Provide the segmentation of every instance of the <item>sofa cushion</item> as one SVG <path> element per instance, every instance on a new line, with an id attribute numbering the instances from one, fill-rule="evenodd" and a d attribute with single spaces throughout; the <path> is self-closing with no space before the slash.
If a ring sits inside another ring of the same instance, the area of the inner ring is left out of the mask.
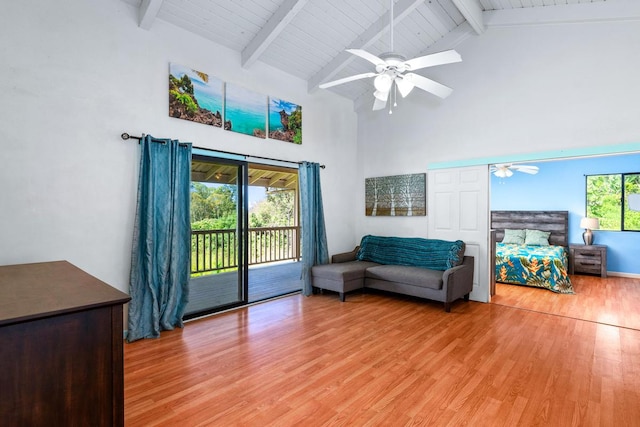
<path id="1" fill-rule="evenodd" d="M 368 278 L 393 282 L 433 289 L 441 289 L 443 285 L 442 277 L 443 271 L 432 270 L 419 267 L 391 265 L 380 265 L 372 267 L 366 269 L 365 274 L 365 285 Z"/>
<path id="2" fill-rule="evenodd" d="M 365 277 L 365 270 L 369 267 L 377 266 L 378 264 L 372 262 L 362 261 L 350 261 L 350 262 L 326 264 L 313 266 L 312 269 L 312 276 L 331 280 L 344 281 L 344 282 Z"/>
<path id="3" fill-rule="evenodd" d="M 356 259 L 363 261 L 369 261 L 387 265 L 400 265 L 413 266 L 444 271 L 462 263 L 465 247 L 464 241 L 447 241 L 434 239 L 391 237 L 385 237 L 368 235 L 363 237 Z"/>

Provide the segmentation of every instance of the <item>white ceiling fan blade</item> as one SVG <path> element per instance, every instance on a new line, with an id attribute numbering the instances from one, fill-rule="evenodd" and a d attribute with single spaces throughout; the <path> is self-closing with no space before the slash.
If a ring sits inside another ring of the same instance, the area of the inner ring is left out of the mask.
<path id="1" fill-rule="evenodd" d="M 373 111 L 381 110 L 385 108 L 387 103 L 387 100 L 382 100 L 376 97 L 374 98 Z"/>
<path id="2" fill-rule="evenodd" d="M 376 90 L 374 93 L 374 100 L 373 111 L 384 109 L 386 105 L 388 100 L 390 91 L 382 91 Z"/>
<path id="3" fill-rule="evenodd" d="M 406 79 L 403 78 L 399 76 L 395 78 L 395 82 L 398 89 L 398 90 L 403 98 L 407 96 L 413 89 L 416 86 L 410 82 Z"/>
<path id="4" fill-rule="evenodd" d="M 410 70 L 415 70 L 423 68 L 452 63 L 463 61 L 461 57 L 455 50 L 449 50 L 441 52 L 420 57 L 409 60 L 404 63 L 408 68 Z"/>
<path id="5" fill-rule="evenodd" d="M 513 164 L 512 169 L 517 170 L 517 171 L 533 175 L 538 173 L 539 169 L 537 166 L 525 165 L 514 165 Z"/>
<path id="6" fill-rule="evenodd" d="M 346 49 L 346 51 L 362 58 L 368 61 L 377 66 L 378 65 L 385 65 L 385 61 L 382 59 L 364 50 L 360 49 Z"/>
<path id="7" fill-rule="evenodd" d="M 325 83 L 319 85 L 319 88 L 325 89 L 331 87 L 345 83 L 361 79 L 372 77 L 378 75 L 374 72 L 369 72 L 367 73 L 359 74 L 336 80 Z"/>
<path id="8" fill-rule="evenodd" d="M 404 78 L 409 80 L 410 83 L 421 89 L 431 93 L 443 99 L 449 96 L 453 91 L 452 89 L 425 77 L 417 74 L 411 73 L 404 74 Z"/>

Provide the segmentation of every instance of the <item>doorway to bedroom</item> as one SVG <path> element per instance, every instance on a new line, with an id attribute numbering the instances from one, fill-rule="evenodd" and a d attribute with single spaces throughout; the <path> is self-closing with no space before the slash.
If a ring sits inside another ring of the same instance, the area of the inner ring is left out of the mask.
<path id="1" fill-rule="evenodd" d="M 640 233 L 631 231 L 616 231 L 604 230 L 593 230 L 594 244 L 605 246 L 607 251 L 606 263 L 607 277 L 603 278 L 596 274 L 569 274 L 574 294 L 563 294 L 528 286 L 496 283 L 496 292 L 492 299 L 493 303 L 636 329 L 640 329 L 640 316 L 629 302 L 640 297 L 640 266 L 635 260 L 633 255 L 640 246 Z M 498 177 L 492 174 L 490 178 L 490 211 L 568 211 L 568 245 L 584 246 L 580 222 L 587 214 L 586 175 L 613 173 L 637 173 L 640 162 L 640 153 L 625 153 L 602 156 L 581 157 L 543 161 L 527 161 L 526 164 L 540 167 L 537 175 L 514 172 L 511 177 Z"/>

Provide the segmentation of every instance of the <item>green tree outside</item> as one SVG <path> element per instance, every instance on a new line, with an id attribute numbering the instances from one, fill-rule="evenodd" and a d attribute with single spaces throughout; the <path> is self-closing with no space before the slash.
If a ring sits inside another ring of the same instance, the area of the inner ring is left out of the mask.
<path id="1" fill-rule="evenodd" d="M 586 182 L 587 194 L 587 216 L 600 219 L 600 230 L 606 230 L 619 231 L 623 229 L 622 216 L 623 176 L 625 201 L 629 194 L 640 194 L 640 174 L 609 174 L 607 175 L 599 175 L 587 176 Z M 640 212 L 630 210 L 627 203 L 625 203 L 624 218 L 624 230 L 640 230 Z"/>

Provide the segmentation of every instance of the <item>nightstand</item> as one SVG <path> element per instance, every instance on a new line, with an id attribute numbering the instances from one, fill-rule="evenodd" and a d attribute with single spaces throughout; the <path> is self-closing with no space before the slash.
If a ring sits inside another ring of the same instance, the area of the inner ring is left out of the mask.
<path id="1" fill-rule="evenodd" d="M 583 273 L 592 274 L 596 274 L 603 278 L 607 277 L 607 245 L 590 245 L 572 244 L 568 246 L 570 250 L 569 263 L 569 274 L 579 274 Z"/>

